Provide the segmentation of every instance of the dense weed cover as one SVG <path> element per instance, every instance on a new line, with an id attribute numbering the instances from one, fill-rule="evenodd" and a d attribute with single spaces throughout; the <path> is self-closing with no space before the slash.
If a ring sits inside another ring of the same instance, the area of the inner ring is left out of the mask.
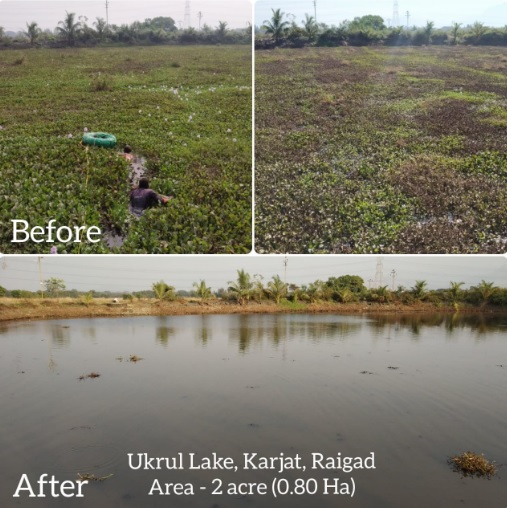
<path id="1" fill-rule="evenodd" d="M 60 226 L 96 225 L 125 239 L 122 247 L 109 247 L 106 243 L 57 245 L 60 253 L 245 253 L 251 250 L 251 48 L 242 46 L 186 47 L 181 46 L 84 49 L 9 51 L 0 52 L 0 226 L 0 253 L 48 253 L 51 244 L 12 243 L 11 219 L 25 219 L 33 226 L 45 226 L 51 218 Z M 129 191 L 131 186 L 129 164 L 117 154 L 126 142 L 137 155 L 144 157 L 152 188 L 163 195 L 174 195 L 168 206 L 150 209 L 138 220 L 128 212 Z M 84 146 L 79 142 L 85 129 L 113 133 L 118 138 L 118 150 Z M 22 55 L 23 63 L 15 64 Z"/>
<path id="2" fill-rule="evenodd" d="M 256 251 L 261 252 L 318 253 L 501 253 L 507 250 L 507 48 L 442 47 L 412 48 L 339 48 L 278 49 L 256 52 Z"/>

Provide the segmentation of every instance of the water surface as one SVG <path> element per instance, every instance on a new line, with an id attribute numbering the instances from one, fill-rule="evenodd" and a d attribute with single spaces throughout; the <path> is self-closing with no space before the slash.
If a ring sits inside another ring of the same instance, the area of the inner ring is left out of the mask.
<path id="1" fill-rule="evenodd" d="M 345 506 L 367 508 L 507 506 L 507 473 L 501 469 L 499 478 L 489 480 L 462 478 L 446 464 L 448 456 L 470 450 L 507 465 L 507 317 L 467 317 L 434 315 L 369 317 L 321 315 L 170 316 L 166 317 L 112 318 L 0 323 L 0 371 L 2 410 L 0 418 L 1 477 L 0 506 L 153 507 L 171 506 L 199 508 Z M 146 453 L 154 457 L 175 457 L 178 452 L 231 457 L 242 467 L 243 452 L 255 452 L 268 457 L 300 455 L 307 471 L 219 471 L 187 470 L 135 471 L 129 468 L 127 453 Z M 85 498 L 11 498 L 23 472 L 35 483 L 43 472 L 62 480 L 74 480 L 78 472 L 113 478 L 83 487 Z M 264 482 L 270 486 L 274 476 L 292 481 L 313 479 L 320 489 L 313 496 L 211 495 L 213 478 L 228 482 Z M 310 470 L 312 452 L 332 456 L 367 456 L 374 451 L 376 469 L 351 472 Z M 155 478 L 162 483 L 178 482 L 194 484 L 195 496 L 147 496 Z M 322 478 L 338 478 L 346 483 L 352 476 L 356 485 L 355 497 L 322 494 Z M 100 378 L 79 380 L 79 376 L 97 372 Z M 129 361 L 131 354 L 143 358 L 137 362 Z"/>

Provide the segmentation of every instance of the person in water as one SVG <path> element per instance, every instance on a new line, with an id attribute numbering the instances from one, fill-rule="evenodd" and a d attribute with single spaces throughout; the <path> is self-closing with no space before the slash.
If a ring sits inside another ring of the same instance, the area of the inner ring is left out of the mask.
<path id="1" fill-rule="evenodd" d="M 132 154 L 132 149 L 129 145 L 125 144 L 124 147 L 123 153 L 119 154 L 119 155 L 123 157 L 128 161 L 132 161 L 134 157 L 133 152 Z"/>
<path id="2" fill-rule="evenodd" d="M 138 187 L 134 189 L 130 193 L 130 208 L 132 213 L 137 216 L 141 216 L 146 209 L 162 204 L 166 204 L 173 196 L 163 196 L 156 193 L 156 192 L 149 188 L 149 180 L 145 177 L 140 178 Z"/>

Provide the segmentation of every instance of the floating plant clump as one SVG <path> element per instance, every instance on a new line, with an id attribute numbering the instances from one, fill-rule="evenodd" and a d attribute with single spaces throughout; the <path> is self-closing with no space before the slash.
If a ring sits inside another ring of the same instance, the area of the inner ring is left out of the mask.
<path id="1" fill-rule="evenodd" d="M 85 375 L 83 374 L 77 379 L 82 380 L 90 378 L 95 378 L 100 377 L 100 374 L 95 372 L 91 372 L 91 373 Z"/>
<path id="2" fill-rule="evenodd" d="M 497 471 L 497 467 L 494 463 L 489 461 L 482 455 L 468 451 L 450 458 L 449 463 L 453 466 L 455 471 L 460 473 L 464 476 L 473 476 L 490 478 L 496 475 Z"/>

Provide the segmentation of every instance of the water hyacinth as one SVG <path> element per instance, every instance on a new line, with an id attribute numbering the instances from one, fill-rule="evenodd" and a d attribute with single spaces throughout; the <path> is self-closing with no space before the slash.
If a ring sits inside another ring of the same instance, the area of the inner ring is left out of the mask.
<path id="1" fill-rule="evenodd" d="M 376 48 L 375 53 L 365 48 L 312 48 L 312 52 L 288 49 L 276 54 L 261 52 L 256 53 L 256 247 L 258 251 L 273 253 L 476 253 L 498 253 L 507 251 L 505 228 L 507 221 L 507 141 L 503 116 L 505 98 L 493 69 L 505 54 L 505 48 L 458 47 L 433 47 L 426 48 Z M 462 94 L 453 90 L 456 86 L 463 87 Z M 452 63 L 460 60 L 459 70 Z M 276 67 L 284 70 L 278 73 L 272 72 Z M 282 202 L 285 212 L 279 213 Z"/>
<path id="2" fill-rule="evenodd" d="M 167 253 L 246 253 L 251 247 L 251 155 L 250 148 L 251 98 L 245 93 L 242 97 L 231 85 L 221 91 L 220 102 L 238 141 L 246 140 L 234 154 L 234 164 L 225 156 L 227 148 L 217 110 L 216 95 L 200 92 L 216 85 L 209 72 L 202 72 L 202 54 L 220 71 L 220 78 L 230 85 L 229 72 L 237 73 L 248 84 L 251 74 L 246 57 L 250 54 L 247 47 L 216 48 L 160 46 L 141 53 L 134 48 L 76 48 L 55 74 L 54 52 L 43 48 L 31 57 L 30 66 L 6 67 L 7 77 L 15 70 L 21 86 L 15 90 L 7 90 L 2 98 L 12 104 L 12 118 L 4 115 L 0 120 L 10 136 L 14 124 L 17 134 L 0 148 L 0 153 L 8 164 L 2 166 L 1 195 L 6 197 L 0 211 L 0 222 L 7 223 L 11 217 L 28 217 L 36 224 L 42 224 L 52 217 L 57 217 L 59 223 L 69 225 L 92 224 L 123 238 L 123 245 L 111 246 L 104 241 L 97 244 L 66 245 L 67 253 Z M 176 196 L 169 206 L 153 209 L 139 220 L 130 220 L 128 209 L 131 167 L 117 154 L 125 143 L 132 145 L 135 155 L 145 157 L 152 187 L 162 194 Z M 89 79 L 89 69 L 97 67 L 98 55 L 105 75 L 114 76 L 121 61 L 124 74 L 116 78 L 117 88 L 103 101 L 81 85 Z M 109 132 L 117 137 L 118 147 L 113 150 L 89 146 L 85 151 L 79 141 L 86 128 L 90 131 Z M 0 237 L 0 252 L 47 254 L 49 246 L 36 244 L 14 245 Z M 174 80 L 174 70 L 166 64 L 178 52 L 185 56 L 185 73 Z M 55 87 L 45 88 L 46 76 L 55 76 Z M 39 83 L 37 96 L 26 96 L 34 84 Z M 31 104 L 41 113 L 32 115 L 25 105 Z M 69 109 L 66 94 L 72 94 L 73 107 Z M 58 123 L 49 125 L 48 118 L 58 118 Z M 186 80 L 184 89 L 179 89 L 180 80 Z M 57 124 L 61 134 L 51 132 Z M 146 73 L 141 75 L 138 68 L 146 68 Z M 200 130 L 191 128 L 198 121 Z"/>

